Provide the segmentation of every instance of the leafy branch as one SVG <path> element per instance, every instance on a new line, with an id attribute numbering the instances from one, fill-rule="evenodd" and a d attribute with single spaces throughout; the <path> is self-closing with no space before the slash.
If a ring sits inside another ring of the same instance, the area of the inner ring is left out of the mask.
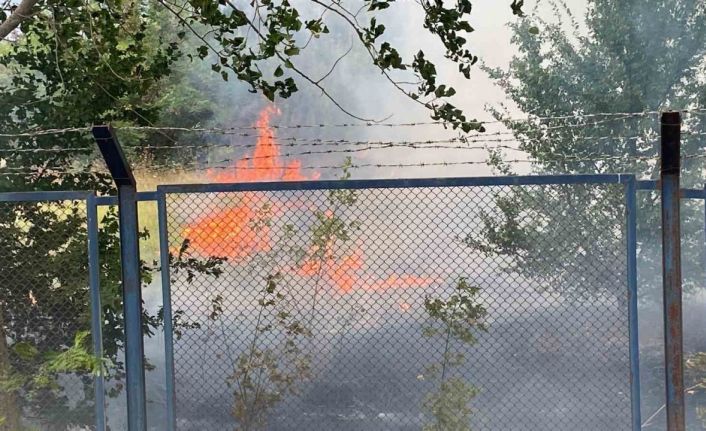
<path id="1" fill-rule="evenodd" d="M 426 297 L 424 305 L 430 320 L 423 330 L 423 335 L 428 338 L 443 338 L 444 346 L 441 362 L 428 367 L 425 374 L 439 377 L 439 385 L 436 391 L 428 395 L 423 406 L 433 419 L 423 427 L 423 431 L 468 431 L 470 426 L 470 418 L 472 411 L 469 405 L 479 390 L 462 377 L 455 375 L 449 376 L 451 368 L 463 365 L 466 359 L 463 352 L 453 350 L 452 345 L 455 341 L 469 346 L 475 344 L 477 331 L 487 331 L 483 320 L 487 314 L 485 307 L 477 301 L 481 288 L 470 285 L 465 278 L 459 278 L 452 294 L 446 299 Z"/>
<path id="2" fill-rule="evenodd" d="M 461 110 L 446 100 L 456 94 L 456 89 L 438 82 L 436 65 L 421 51 L 407 61 L 402 58 L 398 49 L 382 39 L 386 31 L 386 26 L 378 22 L 377 14 L 391 6 L 394 0 L 367 0 L 358 11 L 347 10 L 342 1 L 309 0 L 324 11 L 310 20 L 303 17 L 301 11 L 287 0 L 254 0 L 247 9 L 229 0 L 215 1 L 189 0 L 181 7 L 163 0 L 158 0 L 177 18 L 182 28 L 176 35 L 182 40 L 191 32 L 200 42 L 194 52 L 187 55 L 204 60 L 212 56 L 212 69 L 228 81 L 230 72 L 238 79 L 250 85 L 252 92 L 260 92 L 271 101 L 277 97 L 288 98 L 298 89 L 292 74 L 315 87 L 341 111 L 354 118 L 365 121 L 373 121 L 350 111 L 322 85 L 322 81 L 332 73 L 346 53 L 337 58 L 327 73 L 321 78 L 315 79 L 295 64 L 294 60 L 312 40 L 331 33 L 324 14 L 329 12 L 342 19 L 356 37 L 358 44 L 368 53 L 372 65 L 381 71 L 386 80 L 407 97 L 431 111 L 432 118 L 464 131 L 483 130 L 482 126 L 478 121 L 468 119 Z M 441 0 L 419 2 L 425 15 L 423 26 L 443 44 L 445 51 L 445 58 L 457 64 L 458 70 L 466 79 L 470 79 L 470 69 L 479 60 L 467 47 L 468 41 L 465 35 L 474 31 L 467 20 L 472 8 L 469 0 L 457 0 L 453 7 L 446 7 Z M 392 72 L 411 74 L 415 79 L 397 80 L 392 77 Z M 522 1 L 515 0 L 511 6 L 515 14 L 521 16 Z M 360 24 L 359 17 L 363 10 L 370 16 L 368 24 Z M 411 81 L 419 85 L 414 92 L 402 86 Z M 255 35 L 254 40 L 249 37 L 251 33 Z"/>

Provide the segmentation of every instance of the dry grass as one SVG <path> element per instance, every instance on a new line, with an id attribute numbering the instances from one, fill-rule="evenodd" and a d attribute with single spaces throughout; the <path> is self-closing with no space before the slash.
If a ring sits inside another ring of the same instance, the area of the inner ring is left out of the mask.
<path id="1" fill-rule="evenodd" d="M 146 167 L 136 170 L 135 174 L 139 191 L 154 191 L 158 185 L 169 184 L 202 183 L 208 182 L 208 179 L 203 171 L 189 171 L 177 169 L 169 171 L 150 172 Z M 156 202 L 140 202 L 138 206 L 139 216 L 139 224 L 141 229 L 147 229 L 150 235 L 148 239 L 140 241 L 140 254 L 143 259 L 149 262 L 159 259 L 159 241 L 158 226 L 157 207 Z"/>
<path id="2" fill-rule="evenodd" d="M 150 171 L 149 168 L 138 168 L 135 172 L 138 187 L 138 191 L 155 191 L 158 185 L 171 184 L 200 183 L 209 182 L 204 171 L 191 171 L 180 169 L 175 169 L 168 171 Z"/>

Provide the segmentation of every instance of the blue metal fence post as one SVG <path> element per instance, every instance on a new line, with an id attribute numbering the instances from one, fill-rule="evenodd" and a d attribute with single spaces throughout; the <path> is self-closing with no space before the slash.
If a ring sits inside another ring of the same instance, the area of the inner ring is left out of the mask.
<path id="1" fill-rule="evenodd" d="M 174 380 L 173 332 L 173 328 L 171 304 L 170 263 L 170 258 L 168 234 L 167 217 L 166 197 L 164 192 L 159 191 L 157 196 L 160 248 L 160 261 L 163 303 L 165 362 L 166 392 L 167 422 L 167 430 L 172 431 L 176 431 L 175 393 Z"/>
<path id="2" fill-rule="evenodd" d="M 639 354 L 638 309 L 637 278 L 637 226 L 636 179 L 632 175 L 627 181 L 625 186 L 626 200 L 626 213 L 627 229 L 626 233 L 627 251 L 628 314 L 629 320 L 629 340 L 631 399 L 632 421 L 632 431 L 639 431 L 641 427 L 641 412 Z"/>
<path id="3" fill-rule="evenodd" d="M 661 118 L 661 162 L 660 177 L 662 212 L 663 278 L 664 331 L 667 427 L 668 431 L 685 431 L 685 409 L 683 371 L 682 299 L 681 256 L 680 241 L 680 134 L 681 116 L 679 112 L 664 112 Z"/>
<path id="4" fill-rule="evenodd" d="M 102 332 L 102 309 L 100 295 L 100 266 L 99 259 L 98 226 L 97 206 L 95 195 L 90 195 L 86 201 L 87 209 L 88 260 L 91 312 L 91 329 L 94 355 L 102 361 L 103 355 Z M 106 429 L 105 416 L 105 398 L 103 368 L 99 368 L 99 374 L 95 376 L 95 382 L 94 387 L 95 397 L 96 431 L 103 431 Z"/>
<path id="5" fill-rule="evenodd" d="M 95 126 L 92 130 L 94 137 L 118 189 L 118 198 L 124 318 L 125 336 L 126 385 L 127 397 L 128 431 L 146 431 L 146 407 L 144 361 L 144 350 L 142 332 L 142 303 L 140 271 L 136 182 L 111 126 Z"/>

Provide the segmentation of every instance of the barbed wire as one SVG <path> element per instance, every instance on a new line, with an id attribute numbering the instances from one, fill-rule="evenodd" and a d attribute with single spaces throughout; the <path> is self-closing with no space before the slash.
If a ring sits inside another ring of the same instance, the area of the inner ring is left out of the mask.
<path id="1" fill-rule="evenodd" d="M 126 130 L 139 130 L 195 132 L 227 134 L 242 130 L 254 130 L 271 129 L 275 130 L 286 129 L 342 128 L 353 127 L 410 127 L 432 125 L 452 126 L 448 123 L 439 121 L 421 121 L 419 122 L 405 122 L 393 123 L 387 122 L 377 123 L 373 122 L 357 123 L 319 124 L 304 124 L 282 125 L 276 124 L 264 126 L 251 125 L 235 126 L 224 128 L 215 127 L 207 128 L 195 127 L 191 128 L 181 127 L 155 126 L 121 126 L 120 128 Z M 615 116 L 620 118 L 603 120 L 603 122 L 613 121 L 641 116 L 653 115 L 659 113 L 656 111 L 647 111 L 636 113 L 603 113 L 574 116 L 537 117 L 484 120 L 474 120 L 470 122 L 480 125 L 515 123 L 549 120 L 573 119 L 594 118 L 600 116 Z M 481 134 L 484 132 L 476 132 Z"/>
<path id="2" fill-rule="evenodd" d="M 213 165 L 209 166 L 157 165 L 145 167 L 138 167 L 137 171 L 142 170 L 158 171 L 178 169 L 187 169 L 191 167 L 197 168 L 202 171 L 213 170 L 280 170 L 284 172 L 295 170 L 341 170 L 345 168 L 351 169 L 374 168 L 411 168 L 442 167 L 468 165 L 489 165 L 487 160 L 468 160 L 462 161 L 415 162 L 411 163 L 357 163 L 337 165 L 319 165 L 309 166 L 291 165 L 269 166 L 243 166 L 237 167 L 231 166 Z M 531 159 L 522 159 L 502 160 L 503 163 L 512 164 L 545 163 L 550 160 L 557 161 L 586 162 L 597 162 L 613 160 L 648 161 L 659 161 L 659 156 L 639 156 L 633 157 L 617 156 L 600 158 L 560 158 L 543 160 Z M 42 168 L 42 170 L 29 170 L 13 172 L 5 172 L 6 168 L 0 170 L 0 176 L 24 176 L 42 173 L 65 174 L 84 174 L 99 173 L 106 174 L 106 171 L 82 170 L 62 170 L 51 168 Z M 688 154 L 682 156 L 682 159 L 697 159 L 706 158 L 706 154 Z M 223 163 L 234 160 L 224 160 Z"/>
<path id="3" fill-rule="evenodd" d="M 332 139 L 289 137 L 276 137 L 278 146 L 288 147 L 303 146 L 360 146 L 360 148 L 314 150 L 278 154 L 279 157 L 290 157 L 320 154 L 352 153 L 398 148 L 420 149 L 484 150 L 488 151 L 492 149 L 523 152 L 527 151 L 513 146 L 500 144 L 504 142 L 528 142 L 539 141 L 547 138 L 516 137 L 502 138 L 503 136 L 521 132 L 504 132 L 480 133 L 471 135 L 437 140 L 397 141 L 355 141 L 343 139 Z M 540 160 L 531 158 L 504 161 L 504 163 L 544 163 L 552 161 L 583 162 L 594 162 L 616 160 L 655 160 L 659 157 L 641 156 L 606 155 L 593 153 L 568 156 L 544 157 Z M 637 116 L 660 113 L 657 110 L 638 113 L 603 113 L 572 116 L 542 117 L 555 119 L 578 118 L 591 118 L 601 116 L 615 117 L 590 123 L 574 124 L 545 127 L 541 131 L 590 126 Z M 138 149 L 173 150 L 191 148 L 253 148 L 259 144 L 253 143 L 178 144 L 173 145 L 149 145 L 132 147 Z M 385 164 L 375 163 L 353 164 L 352 169 L 371 167 L 411 167 L 442 166 L 487 164 L 487 161 L 472 160 L 474 161 L 453 161 L 425 162 L 413 164 Z M 91 127 L 75 128 L 33 130 L 16 134 L 0 134 L 0 137 L 38 136 L 76 132 L 90 132 Z M 0 149 L 0 153 L 44 152 L 53 153 L 74 151 L 79 152 L 93 151 L 91 147 L 55 148 L 10 148 Z M 191 165 L 153 165 L 147 169 L 234 169 L 233 166 L 209 166 Z M 650 139 L 646 134 L 634 136 L 581 136 L 573 139 L 600 141 L 605 140 L 629 140 Z M 3 175 L 26 175 L 38 172 L 24 167 L 3 167 L 0 171 Z M 272 159 L 271 155 L 249 156 L 237 159 L 225 159 L 215 163 L 247 162 L 262 159 Z M 40 167 L 44 172 L 77 174 L 85 171 L 65 171 L 58 167 Z M 342 169 L 344 165 L 338 166 L 321 165 L 323 166 L 305 166 L 300 169 Z M 291 166 L 274 166 L 263 168 L 255 166 L 240 167 L 238 169 L 291 169 Z M 151 130 L 166 130 L 156 126 L 127 126 L 121 128 Z M 266 134 L 240 133 L 237 136 L 250 137 L 275 137 L 270 133 Z M 706 154 L 688 154 L 681 157 L 688 160 L 706 157 Z M 191 131 L 212 131 L 217 129 L 174 128 L 174 130 Z M 706 132 L 695 132 L 683 131 L 684 136 L 704 136 Z M 682 112 L 706 112 L 706 108 Z M 394 123 L 398 125 L 410 125 L 422 123 Z M 373 125 L 392 125 L 394 124 L 365 123 Z M 484 145 L 468 145 L 472 143 L 483 143 Z M 497 139 L 490 138 L 497 135 Z M 493 144 L 491 148 L 487 144 Z M 461 143 L 457 145 L 448 144 Z"/>
<path id="4" fill-rule="evenodd" d="M 11 133 L 0 133 L 0 137 L 10 138 L 29 137 L 33 137 L 49 135 L 58 135 L 70 133 L 80 132 L 87 133 L 91 131 L 91 127 L 69 127 L 65 128 L 60 128 L 38 129 L 32 129 L 21 132 Z"/>
<path id="5" fill-rule="evenodd" d="M 266 128 L 281 129 L 324 128 L 363 127 L 408 127 L 428 125 L 441 125 L 450 126 L 450 123 L 439 121 L 421 121 L 419 122 L 370 122 L 348 123 L 326 124 L 306 124 L 255 126 L 250 125 L 246 126 L 234 126 L 227 128 L 194 128 L 172 127 L 152 127 L 153 130 L 192 131 L 212 132 L 216 131 L 243 130 L 253 130 Z M 581 114 L 575 114 L 552 116 L 533 116 L 518 118 L 495 119 L 489 120 L 472 120 L 471 122 L 481 125 L 515 123 L 555 120 L 581 119 L 601 117 L 621 117 L 617 119 L 623 119 L 648 116 L 660 114 L 663 111 L 651 110 L 646 111 L 628 112 L 608 112 Z M 682 109 L 678 112 L 687 113 L 703 114 L 706 113 L 706 108 L 697 108 L 695 109 Z M 125 126 L 124 129 L 140 129 L 149 130 L 149 127 L 135 126 Z"/>
<path id="6" fill-rule="evenodd" d="M 277 158 L 299 157 L 313 155 L 338 154 L 349 154 L 377 150 L 392 149 L 396 148 L 403 149 L 446 149 L 475 151 L 490 150 L 487 146 L 440 145 L 434 145 L 422 146 L 411 143 L 390 143 L 377 146 L 371 146 L 348 149 L 313 150 L 307 151 L 286 153 L 275 155 L 246 156 L 239 158 L 231 158 L 219 160 L 215 163 L 241 162 L 245 162 L 261 160 L 273 160 Z M 520 152 L 524 152 L 523 150 L 507 145 L 499 145 L 494 148 Z M 8 167 L 7 170 L 20 170 L 26 168 L 16 167 Z M 186 164 L 176 164 L 172 167 L 190 166 Z"/>
<path id="7" fill-rule="evenodd" d="M 527 151 L 519 148 L 507 145 L 495 145 L 491 148 L 485 145 L 479 146 L 453 145 L 421 145 L 413 143 L 382 143 L 378 146 L 371 146 L 347 149 L 309 150 L 311 151 L 294 152 L 279 154 L 278 157 L 288 158 L 289 157 L 299 157 L 313 155 L 340 154 L 349 154 L 376 150 L 393 149 L 406 149 L 419 150 L 442 149 L 477 151 L 503 150 L 527 153 Z M 625 158 L 625 156 L 613 156 L 596 153 L 566 156 L 555 157 L 560 160 L 583 159 L 587 157 L 594 157 L 598 160 L 617 159 Z M 274 159 L 275 157 L 271 155 L 263 155 L 259 156 L 247 156 L 234 159 L 225 159 L 215 163 L 244 162 L 262 160 Z"/>
<path id="8" fill-rule="evenodd" d="M 289 143 L 276 143 L 277 147 L 313 146 L 330 145 L 334 146 L 345 145 L 378 145 L 429 144 L 463 142 L 484 142 L 484 140 L 466 140 L 462 138 L 452 138 L 436 140 L 402 141 L 351 141 L 343 139 L 328 139 L 288 137 L 280 138 L 278 136 L 277 141 L 283 140 Z M 150 150 L 156 149 L 161 150 L 193 149 L 198 148 L 208 149 L 206 148 L 253 148 L 257 147 L 258 143 L 244 143 L 246 144 L 232 143 L 196 144 L 188 144 L 182 145 L 177 143 L 176 145 L 158 145 L 128 146 L 127 149 Z M 54 148 L 22 149 L 0 149 L 0 153 L 5 152 L 72 152 L 85 152 L 93 149 L 88 147 L 75 147 L 71 148 Z"/>
<path id="9" fill-rule="evenodd" d="M 348 154 L 380 150 L 395 149 L 400 148 L 418 150 L 447 149 L 451 150 L 482 151 L 501 150 L 527 153 L 528 151 L 520 148 L 499 143 L 515 141 L 514 139 L 480 140 L 470 140 L 462 138 L 446 140 L 408 141 L 347 141 L 343 140 L 335 141 L 323 141 L 318 144 L 353 145 L 366 145 L 355 148 L 316 150 L 312 150 L 296 152 L 290 152 L 274 155 L 247 156 L 238 158 L 239 162 L 273 159 L 277 157 L 299 157 L 313 155 L 338 154 Z M 571 158 L 582 157 L 595 157 L 604 159 L 608 157 L 623 157 L 621 156 L 611 156 L 599 153 L 584 153 L 584 154 L 559 157 L 567 160 Z M 186 145 L 182 146 L 155 146 L 151 148 L 167 149 L 194 148 L 199 146 Z M 631 137 L 612 137 L 582 137 L 586 139 L 639 139 L 639 136 Z M 485 145 L 468 145 L 469 142 L 483 142 Z M 234 162 L 236 159 L 228 159 L 220 162 Z M 493 143 L 492 147 L 488 147 L 487 143 Z M 462 144 L 449 145 L 458 142 Z M 289 146 L 296 146 L 296 144 L 289 144 Z M 317 145 L 317 143 L 312 143 L 311 145 Z"/>
<path id="10" fill-rule="evenodd" d="M 276 130 L 283 129 L 341 128 L 350 127 L 409 127 L 429 125 L 439 125 L 450 126 L 449 123 L 438 121 L 422 121 L 418 122 L 371 122 L 349 123 L 319 124 L 298 124 L 286 125 L 276 124 L 264 126 L 252 125 L 245 125 L 226 127 L 185 127 L 163 126 L 115 126 L 115 130 L 152 131 L 163 131 L 194 132 L 218 134 L 231 134 L 236 131 L 270 129 Z M 551 116 L 531 116 L 527 117 L 485 120 L 472 120 L 480 125 L 541 122 L 554 120 L 587 119 L 602 117 L 616 117 L 590 123 L 582 123 L 556 126 L 545 128 L 549 130 L 556 128 L 585 127 L 609 122 L 638 117 L 643 117 L 658 114 L 662 111 L 653 111 L 625 112 L 608 112 Z M 67 127 L 65 128 L 31 129 L 26 131 L 13 133 L 0 133 L 0 137 L 10 138 L 15 137 L 31 137 L 79 132 L 86 133 L 91 131 L 91 127 Z M 706 107 L 696 109 L 684 109 L 679 112 L 702 114 L 706 113 Z"/>
<path id="11" fill-rule="evenodd" d="M 481 146 L 453 145 L 425 145 L 434 142 L 456 142 L 454 141 L 411 141 L 407 142 L 372 142 L 372 146 L 349 149 L 333 149 L 283 153 L 275 155 L 248 156 L 237 158 L 227 158 L 213 162 L 219 164 L 230 163 L 230 166 L 220 166 L 216 165 L 204 166 L 195 163 L 187 164 L 152 165 L 146 168 L 155 170 L 164 169 L 236 169 L 232 164 L 238 162 L 242 163 L 260 160 L 273 160 L 278 157 L 299 157 L 311 155 L 334 154 L 346 154 L 377 150 L 396 148 L 429 150 L 430 149 L 445 149 L 479 151 L 502 150 L 522 152 L 528 152 L 522 149 L 507 145 L 495 145 L 491 148 L 485 145 Z M 577 162 L 595 162 L 617 160 L 657 160 L 659 156 L 640 156 L 610 155 L 595 153 L 586 153 L 582 154 L 566 156 L 549 154 L 541 159 L 531 158 L 519 160 L 503 161 L 507 163 L 544 163 L 554 161 Z M 38 172 L 34 170 L 29 170 L 25 167 L 0 167 L 0 171 L 17 171 L 27 173 Z M 44 170 L 54 172 L 59 172 L 64 168 L 58 167 L 40 167 Z M 333 169 L 333 166 L 310 166 L 301 169 Z M 706 156 L 701 154 L 691 154 L 682 157 L 689 159 Z M 289 169 L 287 165 L 266 167 L 266 169 Z M 262 169 L 255 166 L 241 166 L 237 169 Z M 474 161 L 474 164 L 486 164 L 488 161 Z M 619 137 L 623 139 L 640 138 L 638 137 Z M 366 166 L 378 166 L 378 164 L 366 164 Z M 440 164 L 457 162 L 442 162 Z M 423 162 L 420 166 L 426 166 Z M 603 137 L 607 138 L 617 138 L 615 137 Z M 465 162 L 461 164 L 472 164 Z"/>
<path id="12" fill-rule="evenodd" d="M 232 170 L 236 171 L 245 170 L 280 170 L 284 172 L 294 170 L 323 170 L 348 168 L 352 169 L 373 168 L 398 168 L 448 166 L 467 165 L 488 165 L 488 160 L 468 160 L 464 161 L 448 161 L 426 162 L 400 163 L 357 163 L 338 165 L 325 165 L 303 166 L 299 165 L 259 166 L 248 166 L 218 165 L 201 166 L 197 164 L 183 165 L 153 165 L 144 167 L 139 167 L 135 170 L 142 170 L 159 171 L 179 169 L 215 170 Z M 590 162 L 597 162 L 615 160 L 627 160 L 632 161 L 649 160 L 654 161 L 659 160 L 658 156 L 610 156 L 599 158 L 565 157 L 541 160 L 533 159 L 519 159 L 505 160 L 501 162 L 510 164 L 521 163 L 545 163 L 549 161 Z M 43 172 L 49 172 L 57 174 L 73 174 L 99 172 L 82 170 L 78 171 L 70 171 L 51 168 L 43 168 Z M 25 175 L 38 173 L 38 171 L 4 172 L 0 169 L 0 175 Z M 214 163 L 230 163 L 243 160 L 241 159 L 225 159 Z M 690 155 L 689 158 L 706 157 L 705 155 Z"/>
<path id="13" fill-rule="evenodd" d="M 286 153 L 275 156 L 270 155 L 258 156 L 249 156 L 238 158 L 227 158 L 213 162 L 217 164 L 230 163 L 231 165 L 225 166 L 212 165 L 208 166 L 202 166 L 196 163 L 184 164 L 152 165 L 145 168 L 157 170 L 164 169 L 235 169 L 232 164 L 238 162 L 249 162 L 259 160 L 275 159 L 275 157 L 298 157 L 310 155 L 331 154 L 344 154 L 392 148 L 419 149 L 445 149 L 478 151 L 483 150 L 489 151 L 491 148 L 484 146 L 440 145 L 418 146 L 408 143 L 398 143 L 379 146 L 348 149 L 309 151 Z M 618 160 L 634 161 L 645 160 L 658 160 L 660 156 L 639 156 L 611 155 L 591 153 L 567 156 L 553 156 L 549 154 L 541 159 L 531 158 L 519 160 L 506 160 L 505 163 L 543 163 L 555 161 L 576 162 L 596 162 Z M 58 173 L 79 173 L 85 170 L 66 171 L 61 167 L 38 167 L 34 170 L 27 170 L 27 167 L 6 167 L 0 168 L 0 172 L 7 171 L 16 171 L 21 174 L 30 174 L 42 171 Z M 241 170 L 258 169 L 290 169 L 290 165 L 261 168 L 256 166 L 240 166 L 236 168 Z M 515 147 L 504 145 L 496 145 L 492 149 L 498 149 L 521 152 L 525 151 Z M 706 154 L 684 154 L 681 159 L 690 159 L 705 158 Z M 306 166 L 301 169 L 332 169 L 336 166 Z M 487 161 L 474 161 L 473 163 L 464 162 L 461 164 L 487 164 Z M 373 166 L 384 167 L 374 163 L 364 165 L 368 167 Z M 442 161 L 435 165 L 444 165 L 444 163 L 457 163 Z M 420 163 L 419 166 L 426 166 L 428 163 Z M 399 166 L 395 164 L 390 166 Z"/>
<path id="14" fill-rule="evenodd" d="M 550 138 L 519 138 L 515 137 L 501 138 L 489 138 L 495 136 L 513 135 L 513 132 L 493 132 L 491 133 L 469 137 L 462 136 L 452 138 L 409 141 L 379 140 L 360 140 L 284 137 L 275 137 L 277 147 L 320 146 L 339 146 L 348 145 L 361 146 L 378 145 L 382 146 L 425 145 L 461 142 L 466 144 L 475 143 L 531 142 Z M 241 149 L 257 147 L 258 143 L 216 143 L 194 144 L 180 144 L 178 142 L 174 145 L 152 145 L 130 146 L 125 148 L 143 150 L 162 150 L 195 149 L 228 148 Z M 83 152 L 93 151 L 92 147 L 74 147 L 62 148 L 55 147 L 51 148 L 10 148 L 0 149 L 0 153 L 42 153 Z M 627 136 L 617 135 L 609 136 L 584 136 L 573 138 L 577 140 L 608 141 L 613 140 L 623 140 L 627 141 L 645 139 L 644 135 Z M 259 137 L 271 137 L 268 135 L 262 135 L 242 134 L 242 136 Z M 690 135 L 703 135 L 704 133 L 691 133 Z"/>

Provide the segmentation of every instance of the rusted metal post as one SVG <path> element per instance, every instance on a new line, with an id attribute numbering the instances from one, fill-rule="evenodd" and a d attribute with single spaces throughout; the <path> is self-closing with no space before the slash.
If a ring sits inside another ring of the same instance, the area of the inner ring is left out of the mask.
<path id="1" fill-rule="evenodd" d="M 663 277 L 664 337 L 665 351 L 666 405 L 668 431 L 685 431 L 685 410 L 683 370 L 682 302 L 681 252 L 680 247 L 680 136 L 681 116 L 679 112 L 664 112 L 661 118 L 661 161 L 660 178 L 662 213 Z"/>

